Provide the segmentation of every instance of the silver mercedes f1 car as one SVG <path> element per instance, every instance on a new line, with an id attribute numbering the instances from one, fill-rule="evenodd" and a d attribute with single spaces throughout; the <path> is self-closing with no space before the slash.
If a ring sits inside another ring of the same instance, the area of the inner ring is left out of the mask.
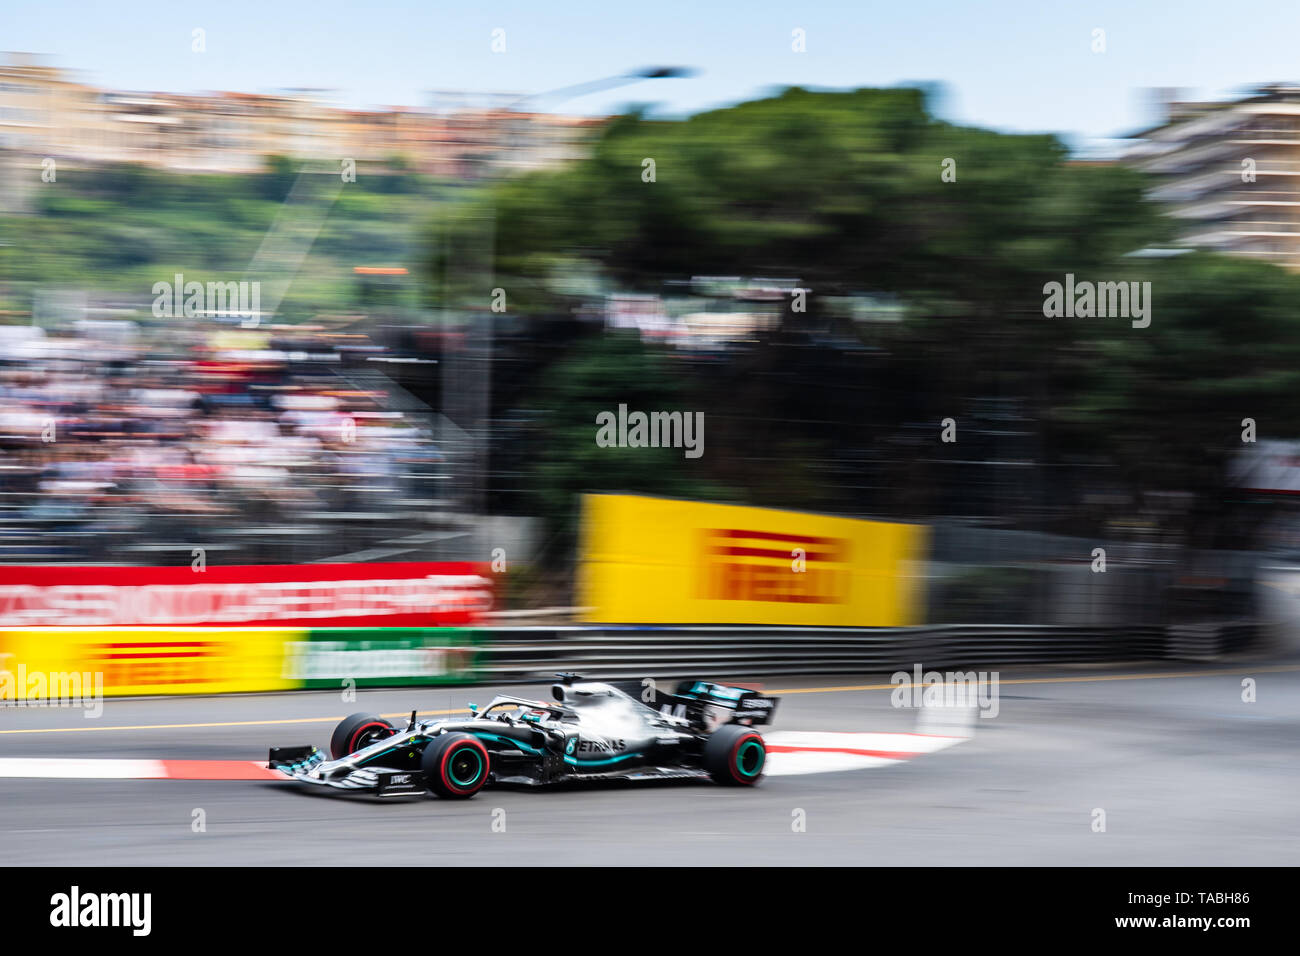
<path id="1" fill-rule="evenodd" d="M 657 691 L 652 683 L 587 681 L 573 674 L 562 674 L 552 688 L 552 703 L 505 694 L 498 695 L 481 711 L 471 704 L 467 718 L 419 720 L 414 710 L 404 729 L 371 714 L 351 714 L 333 732 L 329 758 L 314 746 L 271 748 L 267 765 L 299 783 L 387 797 L 429 792 L 445 798 L 469 798 L 490 784 L 548 785 L 582 780 L 696 778 L 745 787 L 761 780 L 767 755 L 762 737 L 752 728 L 770 722 L 779 699 L 749 689 L 702 681 L 682 681 L 670 695 Z"/>

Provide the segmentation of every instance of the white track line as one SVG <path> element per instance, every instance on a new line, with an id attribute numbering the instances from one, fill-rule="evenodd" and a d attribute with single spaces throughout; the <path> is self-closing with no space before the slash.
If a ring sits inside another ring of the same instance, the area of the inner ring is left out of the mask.
<path id="1" fill-rule="evenodd" d="M 766 773 L 775 776 L 857 770 L 892 766 L 919 755 L 935 753 L 961 743 L 966 737 L 900 733 L 786 732 L 764 735 L 768 750 Z M 267 770 L 261 761 L 201 760 L 192 761 L 129 759 L 0 757 L 0 778 L 253 780 L 282 778 L 277 773 Z"/>
<path id="2" fill-rule="evenodd" d="M 784 731 L 763 735 L 768 751 L 766 774 L 774 776 L 844 771 L 893 766 L 917 756 L 939 752 L 962 742 L 966 737 L 902 733 L 794 732 Z"/>
<path id="3" fill-rule="evenodd" d="M 165 778 L 167 774 L 162 761 L 142 759 L 27 758 L 0 758 L 0 777 L 15 778 L 111 779 L 138 779 Z"/>

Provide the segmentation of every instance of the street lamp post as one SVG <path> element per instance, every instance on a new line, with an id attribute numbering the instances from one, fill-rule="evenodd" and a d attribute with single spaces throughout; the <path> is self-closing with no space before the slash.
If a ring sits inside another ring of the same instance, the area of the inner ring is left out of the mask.
<path id="1" fill-rule="evenodd" d="M 491 374 L 494 312 L 487 311 L 483 322 L 470 322 L 455 363 L 444 363 L 442 374 L 444 414 L 451 407 L 460 408 L 468 453 L 462 456 L 462 474 L 460 504 L 464 514 L 477 516 L 487 512 L 486 492 L 491 423 Z M 693 68 L 678 66 L 656 66 L 520 97 L 506 106 L 507 112 L 518 112 L 521 105 L 549 100 L 552 107 L 559 102 L 648 80 L 691 77 L 698 74 Z M 482 293 L 490 298 L 494 282 L 496 211 L 495 206 L 484 221 L 484 241 L 477 243 L 487 257 L 487 267 L 482 273 L 487 280 Z M 514 128 L 510 126 L 511 142 L 508 154 L 514 154 Z M 442 354 L 446 358 L 445 341 Z"/>

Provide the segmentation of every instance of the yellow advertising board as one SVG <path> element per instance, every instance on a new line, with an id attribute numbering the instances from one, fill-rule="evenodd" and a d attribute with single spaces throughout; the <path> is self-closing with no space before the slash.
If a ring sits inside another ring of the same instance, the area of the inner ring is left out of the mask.
<path id="1" fill-rule="evenodd" d="M 922 563 L 928 543 L 928 528 L 918 525 L 851 519 L 798 512 L 627 495 L 585 495 L 578 588 L 587 621 L 595 623 L 752 624 L 807 626 L 901 626 L 923 622 Z"/>
<path id="2" fill-rule="evenodd" d="M 0 699 L 60 697 L 60 692 L 75 685 L 88 695 L 97 686 L 105 696 L 138 695 L 207 694 L 277 690 L 301 686 L 301 681 L 283 677 L 284 643 L 304 638 L 299 630 L 208 628 L 150 628 L 134 629 L 50 628 L 0 631 Z"/>

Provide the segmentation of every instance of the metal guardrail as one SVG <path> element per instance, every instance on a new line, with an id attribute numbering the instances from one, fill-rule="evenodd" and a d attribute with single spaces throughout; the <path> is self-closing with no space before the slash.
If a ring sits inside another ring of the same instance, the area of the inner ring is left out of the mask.
<path id="1" fill-rule="evenodd" d="M 1033 664 L 1051 664 L 1173 659 L 1209 659 L 1249 648 L 1256 640 L 1256 626 L 1245 621 L 1188 625 L 1125 627 L 1072 627 L 1037 625 L 946 625 L 894 628 L 791 628 L 748 626 L 687 627 L 597 626 L 486 628 L 480 659 L 486 680 L 547 680 L 557 671 L 574 671 L 590 677 L 616 678 L 864 673 L 912 669 L 917 663 L 929 670 Z"/>

